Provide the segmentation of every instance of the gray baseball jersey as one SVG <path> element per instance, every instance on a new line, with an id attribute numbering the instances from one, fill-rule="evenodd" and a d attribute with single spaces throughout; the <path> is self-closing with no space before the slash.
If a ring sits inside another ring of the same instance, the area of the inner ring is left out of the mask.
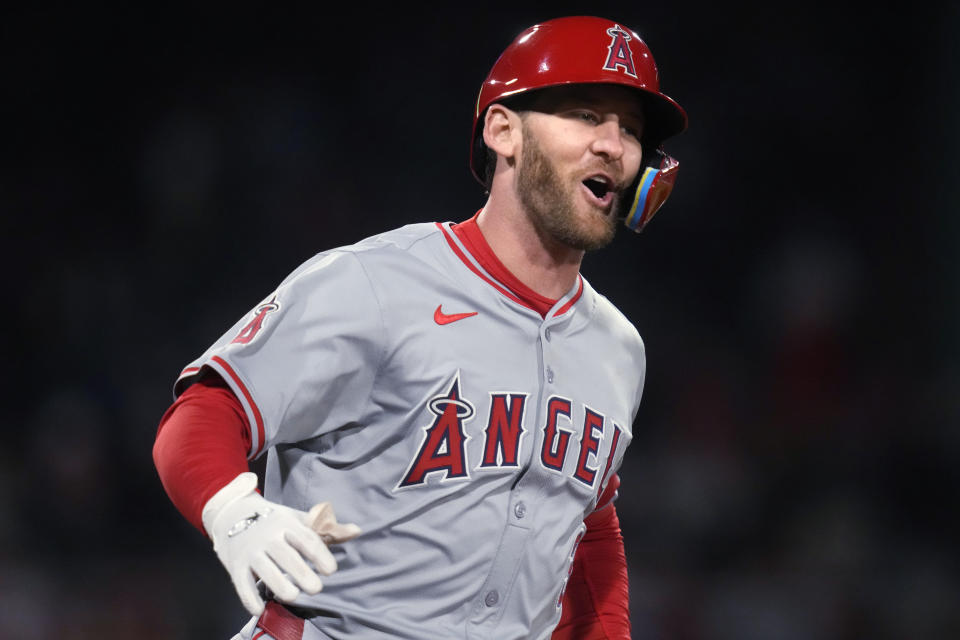
<path id="1" fill-rule="evenodd" d="M 265 496 L 304 511 L 319 501 L 331 501 L 341 522 L 356 522 L 364 531 L 358 539 L 332 548 L 340 569 L 324 580 L 324 590 L 295 602 L 317 615 L 306 623 L 304 638 L 548 638 L 560 617 L 560 602 L 577 545 L 601 491 L 622 462 L 640 400 L 645 370 L 644 345 L 632 324 L 582 278 L 543 318 L 484 269 L 447 224 L 413 224 L 345 247 L 323 252 L 305 262 L 180 375 L 178 393 L 204 365 L 215 370 L 229 383 L 247 413 L 252 429 L 251 459 L 267 451 Z"/>

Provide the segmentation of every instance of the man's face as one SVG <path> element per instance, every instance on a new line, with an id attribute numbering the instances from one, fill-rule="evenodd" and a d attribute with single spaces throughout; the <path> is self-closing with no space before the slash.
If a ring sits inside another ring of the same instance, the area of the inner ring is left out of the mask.
<path id="1" fill-rule="evenodd" d="M 541 234 L 572 248 L 590 250 L 606 246 L 615 236 L 619 216 L 633 194 L 626 191 L 639 170 L 642 151 L 640 143 L 643 121 L 636 98 L 628 90 L 609 86 L 582 87 L 547 90 L 523 116 L 523 145 L 517 173 L 517 186 L 520 200 L 532 222 Z"/>

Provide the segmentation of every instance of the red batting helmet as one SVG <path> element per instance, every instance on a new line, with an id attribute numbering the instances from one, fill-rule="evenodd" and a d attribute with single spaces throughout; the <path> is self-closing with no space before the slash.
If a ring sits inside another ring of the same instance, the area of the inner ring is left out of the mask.
<path id="1" fill-rule="evenodd" d="M 658 149 L 663 140 L 686 130 L 687 114 L 675 101 L 660 91 L 658 72 L 650 50 L 636 32 L 613 21 L 599 17 L 575 16 L 554 19 L 532 26 L 525 30 L 504 50 L 481 87 L 475 110 L 471 146 L 470 167 L 475 177 L 483 184 L 486 150 L 482 138 L 483 120 L 487 107 L 496 102 L 507 102 L 520 93 L 568 84 L 615 84 L 635 89 L 638 98 L 643 104 L 645 119 L 643 141 L 646 167 L 641 169 L 633 205 L 625 220 L 628 227 L 639 232 L 667 197 L 676 176 L 677 162 Z"/>

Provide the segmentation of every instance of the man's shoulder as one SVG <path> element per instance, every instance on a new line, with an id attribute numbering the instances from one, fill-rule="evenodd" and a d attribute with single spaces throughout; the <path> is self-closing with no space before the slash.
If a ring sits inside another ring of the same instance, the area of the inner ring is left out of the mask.
<path id="1" fill-rule="evenodd" d="M 289 276 L 287 280 L 297 280 L 321 278 L 332 276 L 349 279 L 361 286 L 373 285 L 383 295 L 383 289 L 395 292 L 409 282 L 426 282 L 445 277 L 448 271 L 445 265 L 449 252 L 442 228 L 443 224 L 432 222 L 410 224 L 370 236 L 352 244 L 335 247 L 321 252 L 311 257 Z"/>
<path id="2" fill-rule="evenodd" d="M 632 345 L 643 350 L 643 343 L 640 333 L 635 325 L 611 300 L 592 287 L 584 277 L 584 296 L 592 308 L 592 322 L 597 324 L 605 333 L 627 345 Z"/>
<path id="3" fill-rule="evenodd" d="M 361 253 L 392 250 L 407 251 L 416 244 L 432 237 L 440 237 L 440 229 L 437 222 L 410 223 L 401 227 L 379 233 L 361 240 L 354 244 L 342 248 L 346 250 Z"/>
<path id="4" fill-rule="evenodd" d="M 351 252 L 368 273 L 391 280 L 395 277 L 412 277 L 416 279 L 448 278 L 451 264 L 455 259 L 455 249 L 451 250 L 451 238 L 450 223 L 427 222 L 410 224 L 369 237 L 342 249 Z"/>
<path id="5" fill-rule="evenodd" d="M 370 236 L 351 244 L 338 246 L 318 252 L 303 262 L 287 277 L 288 281 L 325 268 L 335 262 L 343 263 L 337 268 L 344 270 L 362 272 L 366 267 L 375 268 L 380 265 L 393 263 L 404 260 L 412 253 L 411 249 L 423 241 L 441 235 L 437 223 L 426 222 L 410 224 Z"/>

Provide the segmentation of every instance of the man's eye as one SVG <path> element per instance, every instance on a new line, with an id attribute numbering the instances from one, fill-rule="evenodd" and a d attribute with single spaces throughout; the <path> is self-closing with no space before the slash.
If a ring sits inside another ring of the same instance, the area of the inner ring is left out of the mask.
<path id="1" fill-rule="evenodd" d="M 587 111 L 578 111 L 575 116 L 586 122 L 589 122 L 595 124 L 599 122 L 599 118 L 594 113 Z"/>

